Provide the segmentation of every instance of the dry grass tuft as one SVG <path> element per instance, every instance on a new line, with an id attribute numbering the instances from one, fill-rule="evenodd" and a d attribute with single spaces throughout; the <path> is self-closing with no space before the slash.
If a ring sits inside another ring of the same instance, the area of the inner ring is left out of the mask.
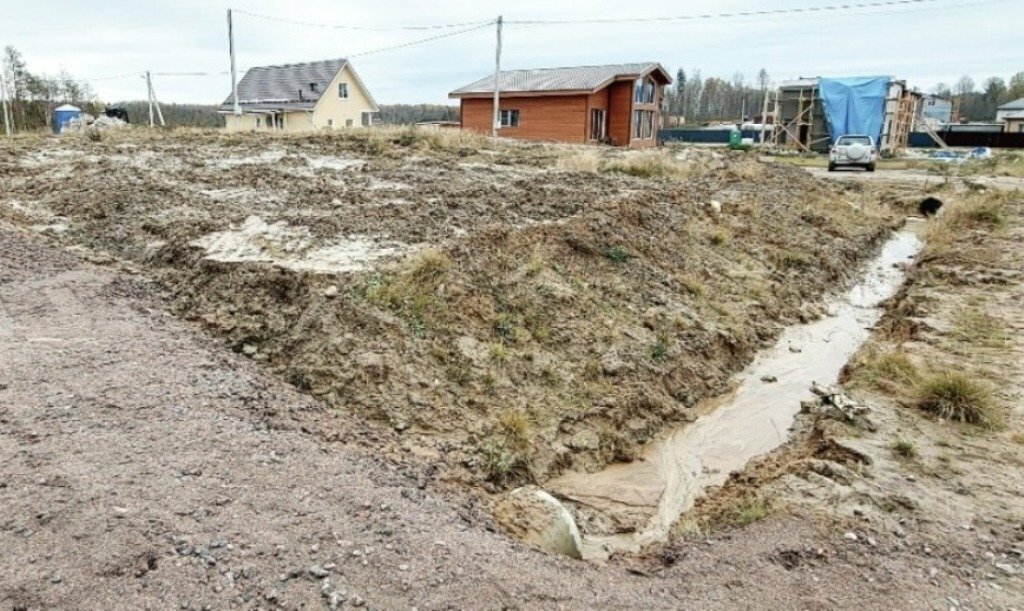
<path id="1" fill-rule="evenodd" d="M 989 388 L 972 376 L 959 371 L 947 370 L 930 375 L 919 383 L 916 389 L 915 405 L 919 408 L 932 413 L 943 419 L 971 424 L 985 428 L 994 428 L 1000 424 L 1001 419 Z"/>
<path id="2" fill-rule="evenodd" d="M 717 531 L 746 526 L 762 520 L 770 516 L 775 510 L 771 502 L 767 499 L 754 493 L 747 493 L 735 500 L 734 504 L 721 508 L 712 514 L 705 514 L 684 519 L 676 526 L 677 530 L 684 535 L 706 536 Z"/>
<path id="3" fill-rule="evenodd" d="M 689 172 L 686 166 L 666 151 L 659 150 L 634 153 L 626 153 L 621 158 L 610 161 L 604 166 L 603 171 L 620 173 L 642 178 L 658 178 L 681 179 L 689 178 Z"/>
<path id="4" fill-rule="evenodd" d="M 891 392 L 900 392 L 912 387 L 919 382 L 921 375 L 916 365 L 904 351 L 898 349 L 887 352 L 871 352 L 860 359 L 855 376 L 877 388 Z"/>
<path id="5" fill-rule="evenodd" d="M 438 294 L 438 289 L 448 276 L 451 268 L 451 261 L 444 253 L 434 250 L 425 250 L 407 262 L 404 268 L 395 274 L 379 280 L 367 289 L 366 297 L 370 302 L 404 316 L 418 332 L 424 330 L 432 314 L 443 309 L 444 302 Z"/>
<path id="6" fill-rule="evenodd" d="M 574 172 L 597 173 L 601 167 L 601 158 L 596 152 L 590 151 L 576 151 L 559 157 L 556 163 L 556 169 L 563 171 Z"/>
<path id="7" fill-rule="evenodd" d="M 905 459 L 913 459 L 917 457 L 919 453 L 917 448 L 913 441 L 901 437 L 893 441 L 892 450 L 897 457 Z"/>

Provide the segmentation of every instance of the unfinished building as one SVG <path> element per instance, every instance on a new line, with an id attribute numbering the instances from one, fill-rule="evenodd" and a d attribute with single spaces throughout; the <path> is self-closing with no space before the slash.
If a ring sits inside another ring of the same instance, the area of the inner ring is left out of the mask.
<path id="1" fill-rule="evenodd" d="M 922 94 L 907 88 L 906 82 L 883 76 L 839 79 L 818 78 L 805 78 L 782 83 L 772 98 L 772 114 L 775 118 L 774 145 L 797 148 L 809 152 L 826 152 L 837 137 L 850 133 L 864 133 L 875 138 L 881 151 L 895 154 L 905 150 Z"/>

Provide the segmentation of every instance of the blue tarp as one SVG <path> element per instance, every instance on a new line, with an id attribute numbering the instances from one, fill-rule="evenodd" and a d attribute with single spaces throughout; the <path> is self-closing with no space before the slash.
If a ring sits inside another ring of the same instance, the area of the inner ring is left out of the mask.
<path id="1" fill-rule="evenodd" d="M 819 94 L 823 104 L 831 140 L 833 144 L 840 136 L 851 134 L 871 135 L 877 145 L 880 141 L 884 124 L 885 104 L 891 79 L 887 75 L 879 77 L 821 78 L 819 84 Z"/>

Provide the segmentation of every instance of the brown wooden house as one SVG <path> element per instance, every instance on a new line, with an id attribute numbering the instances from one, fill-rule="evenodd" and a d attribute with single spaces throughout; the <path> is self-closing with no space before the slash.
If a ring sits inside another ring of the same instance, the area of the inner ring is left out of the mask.
<path id="1" fill-rule="evenodd" d="M 659 63 L 629 64 L 507 71 L 501 72 L 499 80 L 501 137 L 581 143 L 601 143 L 638 148 L 655 146 L 661 121 L 661 104 L 664 86 L 671 84 L 671 77 Z M 489 134 L 492 130 L 494 79 L 493 75 L 449 93 L 450 97 L 461 100 L 461 123 L 463 129 Z"/>

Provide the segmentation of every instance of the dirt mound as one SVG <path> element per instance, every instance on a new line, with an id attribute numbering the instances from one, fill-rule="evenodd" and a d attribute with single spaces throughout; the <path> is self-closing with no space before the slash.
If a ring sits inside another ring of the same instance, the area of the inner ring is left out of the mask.
<path id="1" fill-rule="evenodd" d="M 456 473 L 499 487 L 542 481 L 566 469 L 596 469 L 612 461 L 628 460 L 668 422 L 689 420 L 698 399 L 723 392 L 729 378 L 788 322 L 807 315 L 806 304 L 846 279 L 892 225 L 871 192 L 820 184 L 797 169 L 767 167 L 749 156 L 706 155 L 652 179 L 621 152 L 599 172 L 557 170 L 561 148 L 441 149 L 401 140 L 372 147 L 369 140 L 206 137 L 121 139 L 53 145 L 2 166 L 14 198 L 70 223 L 64 238 L 141 264 L 164 284 L 173 308 L 337 409 L 378 422 L 385 451 L 422 455 Z M 252 216 L 302 236 L 304 250 L 322 248 L 361 236 L 400 246 L 363 270 L 318 274 L 274 259 L 274 242 L 263 243 L 256 261 L 214 261 L 195 244 L 243 227 Z M 31 178 L 40 172 L 63 173 L 68 147 L 81 147 L 60 190 Z M 307 426 L 328 438 L 346 437 L 346 429 L 320 417 Z"/>

